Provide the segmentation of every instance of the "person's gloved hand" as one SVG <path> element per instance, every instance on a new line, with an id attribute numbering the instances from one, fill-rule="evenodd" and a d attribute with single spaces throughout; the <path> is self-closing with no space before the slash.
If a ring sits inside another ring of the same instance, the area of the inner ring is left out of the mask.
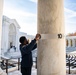
<path id="1" fill-rule="evenodd" d="M 35 38 L 37 42 L 39 39 L 41 39 L 41 35 L 40 34 L 36 34 Z"/>

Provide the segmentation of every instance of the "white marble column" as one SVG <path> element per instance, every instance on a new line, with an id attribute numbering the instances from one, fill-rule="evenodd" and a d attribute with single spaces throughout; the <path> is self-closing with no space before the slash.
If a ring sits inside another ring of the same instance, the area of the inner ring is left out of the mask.
<path id="1" fill-rule="evenodd" d="M 73 45 L 74 48 L 75 46 L 75 39 L 72 39 Z"/>
<path id="2" fill-rule="evenodd" d="M 1 53 L 1 42 L 2 30 L 2 18 L 3 6 L 3 0 L 0 0 L 0 55 Z M 1 69 L 0 67 L 0 75 L 6 75 L 6 73 L 4 73 Z"/>
<path id="3" fill-rule="evenodd" d="M 66 39 L 66 47 L 68 47 L 68 39 Z"/>
<path id="4" fill-rule="evenodd" d="M 76 38 L 75 40 L 75 48 L 76 46 Z"/>
<path id="5" fill-rule="evenodd" d="M 66 67 L 65 62 L 66 64 L 65 59 L 65 39 L 64 37 L 60 39 L 58 39 L 57 34 L 61 33 L 62 34 L 64 35 L 64 30 L 65 32 L 64 27 L 65 29 L 64 24 L 64 4 L 63 6 L 64 1 L 62 0 L 38 0 L 38 34 L 39 32 L 42 36 L 42 38 L 38 43 L 38 58 L 37 71 L 37 75 L 66 75 Z"/>
<path id="6" fill-rule="evenodd" d="M 68 47 L 71 47 L 71 41 L 72 40 L 68 39 Z"/>
<path id="7" fill-rule="evenodd" d="M 66 47 L 69 47 L 69 39 L 67 39 L 68 41 L 68 46 Z"/>
<path id="8" fill-rule="evenodd" d="M 4 44 L 5 46 L 4 53 L 8 51 L 9 45 L 8 41 L 9 43 L 9 23 L 5 23 L 5 33 L 4 38 L 5 36 Z"/>
<path id="9" fill-rule="evenodd" d="M 19 51 L 19 30 L 17 28 L 16 35 L 16 51 Z"/>
<path id="10" fill-rule="evenodd" d="M 1 39 L 2 33 L 1 35 L 2 31 L 2 19 L 3 7 L 3 0 L 0 0 L 0 55 L 1 53 Z"/>
<path id="11" fill-rule="evenodd" d="M 5 47 L 4 48 L 5 44 L 5 41 L 4 43 L 5 39 L 5 26 L 3 21 L 2 26 L 2 30 L 1 41 L 1 52 L 2 50 L 1 54 L 4 55 L 4 51 Z"/>

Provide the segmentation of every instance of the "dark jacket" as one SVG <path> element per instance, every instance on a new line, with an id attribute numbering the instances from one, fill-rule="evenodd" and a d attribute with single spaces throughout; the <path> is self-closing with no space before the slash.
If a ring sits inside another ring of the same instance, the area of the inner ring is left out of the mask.
<path id="1" fill-rule="evenodd" d="M 33 63 L 32 56 L 32 49 L 33 51 L 36 47 L 37 48 L 36 40 L 35 39 L 31 41 L 32 42 L 28 44 L 23 46 L 24 45 L 20 45 L 20 49 L 22 57 L 21 66 L 22 67 L 32 67 Z"/>

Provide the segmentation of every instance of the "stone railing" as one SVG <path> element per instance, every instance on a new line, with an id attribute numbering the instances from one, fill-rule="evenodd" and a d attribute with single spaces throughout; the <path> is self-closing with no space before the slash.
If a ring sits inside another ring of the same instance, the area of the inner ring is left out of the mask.
<path id="1" fill-rule="evenodd" d="M 76 74 L 76 56 L 74 55 L 67 55 L 66 57 L 66 61 L 67 73 L 69 74 L 74 73 L 72 74 Z"/>

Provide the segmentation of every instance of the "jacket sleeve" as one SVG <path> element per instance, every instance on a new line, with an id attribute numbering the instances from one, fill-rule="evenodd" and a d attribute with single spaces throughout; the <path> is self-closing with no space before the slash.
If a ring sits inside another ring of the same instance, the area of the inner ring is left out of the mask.
<path id="1" fill-rule="evenodd" d="M 37 44 L 35 44 L 32 50 L 36 49 L 37 48 Z"/>
<path id="2" fill-rule="evenodd" d="M 27 53 L 33 50 L 34 48 L 35 50 L 36 45 L 35 47 L 36 41 L 35 39 L 31 41 L 32 42 L 27 45 L 23 47 L 23 50 L 27 50 L 25 52 Z"/>

